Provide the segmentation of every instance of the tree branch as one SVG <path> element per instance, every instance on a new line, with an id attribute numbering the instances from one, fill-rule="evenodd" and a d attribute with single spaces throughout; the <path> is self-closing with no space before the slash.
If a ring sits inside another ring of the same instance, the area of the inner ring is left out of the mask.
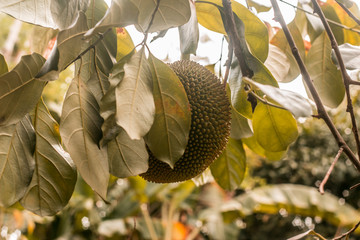
<path id="1" fill-rule="evenodd" d="M 346 70 L 345 65 L 340 52 L 337 42 L 333 33 L 327 21 L 326 20 L 324 15 L 319 5 L 316 0 L 312 0 L 312 1 L 314 8 L 314 12 L 316 12 L 319 16 L 324 26 L 328 36 L 331 42 L 332 49 L 333 49 L 336 55 L 341 72 L 343 81 L 345 87 L 347 102 L 347 110 L 345 111 L 349 112 L 351 119 L 352 125 L 352 129 L 354 136 L 357 148 L 357 153 L 360 160 L 360 142 L 357 124 L 356 121 L 352 103 L 350 91 L 350 83 L 351 79 Z"/>
<path id="2" fill-rule="evenodd" d="M 335 166 L 335 165 L 340 157 L 343 151 L 343 148 L 340 148 L 333 162 L 327 172 L 319 187 L 319 192 L 322 194 L 326 193 L 324 191 L 324 187 L 328 180 Z"/>
<path id="3" fill-rule="evenodd" d="M 234 13 L 233 13 L 230 0 L 222 0 L 222 5 L 223 3 L 225 17 L 224 21 L 224 25 L 226 32 L 234 46 L 234 52 L 239 62 L 240 69 L 243 76 L 246 77 L 252 78 L 253 74 L 253 72 L 247 65 L 243 56 L 243 55 L 240 44 L 240 39 L 239 34 L 237 30 L 234 18 Z"/>
<path id="4" fill-rule="evenodd" d="M 360 220 L 354 227 L 347 232 L 337 237 L 333 238 L 333 240 L 340 240 L 344 238 L 345 237 L 347 237 L 356 230 L 359 226 L 360 224 Z M 347 239 L 349 238 L 345 238 Z"/>
<path id="5" fill-rule="evenodd" d="M 99 33 L 99 37 L 96 41 L 83 51 L 73 60 L 67 65 L 63 68 L 65 69 L 71 65 L 73 63 L 78 60 L 83 56 L 89 51 L 94 48 L 97 44 L 103 40 L 106 34 L 112 30 L 112 28 L 107 29 L 104 33 L 100 34 Z"/>
<path id="6" fill-rule="evenodd" d="M 284 20 L 276 0 L 271 0 L 272 5 L 274 10 L 275 18 L 281 25 L 288 42 L 292 50 L 294 56 L 300 69 L 301 73 L 306 84 L 307 85 L 316 105 L 318 112 L 319 117 L 323 119 L 327 125 L 338 144 L 339 148 L 344 148 L 344 151 L 348 157 L 352 162 L 358 171 L 360 172 L 360 162 L 352 151 L 347 144 L 336 128 L 325 109 L 325 108 L 318 94 L 302 59 L 295 44 L 294 40 Z"/>
<path id="7" fill-rule="evenodd" d="M 336 1 L 338 5 L 340 5 L 343 10 L 358 24 L 356 25 L 360 25 L 360 21 L 347 7 L 342 3 L 337 0 L 334 1 Z"/>

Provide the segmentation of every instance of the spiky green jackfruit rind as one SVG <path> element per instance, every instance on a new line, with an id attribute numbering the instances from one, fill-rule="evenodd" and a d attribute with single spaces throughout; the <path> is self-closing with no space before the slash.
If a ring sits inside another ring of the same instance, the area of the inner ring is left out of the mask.
<path id="1" fill-rule="evenodd" d="M 149 155 L 149 169 L 144 173 L 140 175 L 146 180 L 158 183 L 167 183 L 184 181 L 192 178 L 203 172 L 220 154 L 226 146 L 230 132 L 231 108 L 224 87 L 216 76 L 204 67 L 192 61 L 182 60 L 169 65 L 179 78 L 185 89 L 190 104 L 191 112 L 191 129 L 189 135 L 189 139 L 184 154 L 175 164 L 173 169 L 167 164 L 157 159 L 148 149 Z"/>

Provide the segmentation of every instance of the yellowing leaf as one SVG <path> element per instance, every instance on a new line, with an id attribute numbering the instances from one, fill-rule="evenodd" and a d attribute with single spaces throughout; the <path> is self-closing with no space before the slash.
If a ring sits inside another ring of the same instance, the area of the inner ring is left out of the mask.
<path id="1" fill-rule="evenodd" d="M 135 47 L 131 37 L 128 32 L 125 28 L 118 28 L 117 31 L 117 49 L 116 60 L 118 61 L 131 52 Z"/>
<path id="2" fill-rule="evenodd" d="M 276 152 L 285 151 L 291 143 L 295 141 L 298 135 L 296 120 L 294 118 L 291 113 L 285 110 L 277 108 L 258 102 L 253 115 L 253 125 L 254 135 L 258 143 L 266 150 L 272 152 Z"/>

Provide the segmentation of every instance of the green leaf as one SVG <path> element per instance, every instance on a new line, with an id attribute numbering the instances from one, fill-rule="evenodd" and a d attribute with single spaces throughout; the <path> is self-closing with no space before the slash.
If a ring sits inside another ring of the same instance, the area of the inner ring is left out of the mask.
<path id="1" fill-rule="evenodd" d="M 147 32 L 156 32 L 174 27 L 180 26 L 188 22 L 190 18 L 191 14 L 189 0 L 169 0 L 165 1 L 161 1 L 151 26 Z M 138 22 L 137 28 L 143 32 L 147 30 L 156 6 L 157 1 L 152 0 L 150 1 L 134 0 L 139 10 Z"/>
<path id="2" fill-rule="evenodd" d="M 191 124 L 191 115 L 189 102 L 184 88 L 179 79 L 170 67 L 150 54 L 149 57 L 149 61 L 153 76 L 153 91 L 155 103 L 155 117 L 154 122 L 145 138 L 147 145 L 156 158 L 168 164 L 173 167 L 177 160 L 183 155 L 188 141 Z"/>
<path id="3" fill-rule="evenodd" d="M 291 113 L 285 110 L 277 108 L 258 102 L 253 115 L 253 125 L 254 135 L 259 144 L 266 150 L 272 152 L 276 152 L 285 151 L 291 143 L 295 141 L 298 135 L 297 126 L 296 121 L 291 114 Z"/>
<path id="4" fill-rule="evenodd" d="M 34 53 L 31 55 L 26 55 L 21 58 L 21 62 L 12 70 L 0 76 L 0 125 L 7 125 L 14 124 L 21 120 L 24 116 L 34 108 L 40 97 L 46 82 L 36 80 L 35 77 L 37 73 L 38 73 L 44 63 L 44 59 L 41 55 Z"/>
<path id="5" fill-rule="evenodd" d="M 33 119 L 36 135 L 35 162 L 35 168 L 31 182 L 24 197 L 22 198 L 21 203 L 25 208 L 41 216 L 47 216 L 54 215 L 66 206 L 73 192 L 76 183 L 77 173 L 75 165 L 69 155 L 62 147 L 59 132 L 59 125 L 52 117 L 41 99 L 35 109 Z"/>
<path id="6" fill-rule="evenodd" d="M 30 117 L 26 116 L 19 123 L 10 126 L 0 127 L 0 202 L 0 206 L 8 207 L 12 205 L 23 197 L 31 180 L 34 169 L 34 163 L 33 154 L 35 146 L 35 134 L 33 126 L 32 126 Z"/>
<path id="7" fill-rule="evenodd" d="M 285 74 L 283 78 L 277 78 L 278 81 L 285 82 L 290 82 L 292 81 L 299 76 L 300 72 L 300 70 L 296 61 L 292 53 L 292 50 L 289 45 L 282 29 L 280 29 L 271 40 L 271 44 L 272 44 L 280 49 L 285 53 L 290 64 L 289 71 Z M 294 21 L 290 23 L 289 22 L 288 27 L 294 39 L 296 45 L 298 49 L 300 55 L 303 60 L 305 59 L 305 49 L 302 36 L 295 22 L 296 21 Z"/>
<path id="8" fill-rule="evenodd" d="M 140 51 L 131 56 L 130 61 L 124 65 L 125 74 L 122 80 L 115 90 L 116 98 L 116 119 L 118 125 L 125 129 L 131 139 L 140 139 L 147 134 L 153 124 L 155 112 L 155 107 L 152 89 L 152 74 L 144 52 L 144 47 Z"/>
<path id="9" fill-rule="evenodd" d="M 80 72 L 79 76 L 93 94 L 99 103 L 109 87 L 108 77 L 115 61 L 117 49 L 117 39 L 114 31 L 111 31 L 104 35 L 102 40 L 95 45 L 93 49 L 89 51 L 81 57 L 81 61 L 77 61 L 75 64 L 75 71 Z M 96 1 L 90 5 L 86 13 L 88 25 L 93 26 L 96 22 L 102 18 L 103 14 L 105 14 L 107 6 L 104 1 Z M 83 51 L 92 46 L 98 38 L 94 37 L 82 43 L 82 51 Z"/>
<path id="10" fill-rule="evenodd" d="M 191 16 L 188 22 L 185 24 L 179 27 L 180 47 L 180 48 L 182 55 L 191 54 L 192 54 L 196 55 L 197 45 L 198 47 L 199 35 L 199 31 L 195 5 L 191 0 L 190 2 Z"/>
<path id="11" fill-rule="evenodd" d="M 8 67 L 5 59 L 3 55 L 1 53 L 0 56 L 0 76 L 8 72 Z"/>
<path id="12" fill-rule="evenodd" d="M 345 95 L 345 91 L 342 79 L 341 73 L 333 63 L 331 60 L 331 52 L 332 50 L 330 41 L 327 36 L 325 32 L 324 32 L 313 42 L 312 46 L 307 55 L 305 63 L 309 73 L 318 92 L 324 104 L 329 107 L 334 108 L 338 106 L 342 101 Z"/>
<path id="13" fill-rule="evenodd" d="M 233 11 L 239 19 L 243 22 L 246 27 L 244 30 L 244 34 L 247 44 L 248 44 L 252 54 L 255 56 L 262 62 L 266 60 L 268 53 L 268 47 L 269 43 L 268 32 L 267 28 L 264 23 L 249 10 L 241 4 L 235 1 L 231 1 Z M 226 35 L 221 16 L 219 12 L 218 8 L 222 9 L 223 5 L 221 0 L 208 0 L 206 1 L 196 1 L 196 8 L 198 20 L 201 25 L 210 30 Z"/>
<path id="14" fill-rule="evenodd" d="M 253 136 L 253 134 L 252 130 L 249 125 L 247 118 L 243 117 L 240 113 L 236 111 L 234 107 L 232 105 L 231 114 L 231 128 L 230 137 L 234 139 L 238 139 L 247 138 Z"/>
<path id="15" fill-rule="evenodd" d="M 54 46 L 50 55 L 41 70 L 36 77 L 42 79 L 46 81 L 55 80 L 58 78 L 58 74 L 74 60 L 78 57 L 81 51 L 82 45 L 84 42 L 83 38 L 83 34 L 88 30 L 87 21 L 86 15 L 82 12 L 80 12 L 76 24 L 70 28 L 59 32 L 55 46 Z"/>
<path id="16" fill-rule="evenodd" d="M 246 118 L 251 119 L 253 114 L 252 112 L 252 108 L 251 104 L 247 99 L 247 93 L 245 90 L 245 84 L 242 80 L 242 76 L 240 68 L 241 67 L 237 64 L 233 64 L 231 67 L 231 71 L 229 80 L 229 84 L 231 91 L 231 103 L 235 110 L 240 113 L 240 114 Z"/>
<path id="17" fill-rule="evenodd" d="M 104 120 L 102 127 L 103 137 L 101 141 L 101 146 L 106 145 L 111 140 L 115 139 L 116 135 L 121 131 L 121 127 L 116 123 L 116 96 L 115 92 L 117 87 L 124 76 L 124 66 L 130 59 L 134 53 L 132 50 L 129 54 L 122 58 L 119 62 L 115 64 L 112 70 L 112 74 L 109 77 L 109 81 L 110 85 L 108 90 L 101 100 L 100 103 L 100 112 L 101 116 Z"/>
<path id="18" fill-rule="evenodd" d="M 246 156 L 241 141 L 230 138 L 225 150 L 222 153 L 214 162 L 210 167 L 212 175 L 213 175 L 216 181 L 220 186 L 226 190 L 231 191 L 235 190 L 240 187 L 245 175 L 246 169 Z"/>
<path id="19" fill-rule="evenodd" d="M 360 46 L 356 46 L 346 43 L 344 44 L 339 46 L 340 53 L 346 68 L 350 70 L 360 69 Z M 334 51 L 332 50 L 331 54 L 331 58 L 334 63 L 338 66 L 338 62 Z"/>
<path id="20" fill-rule="evenodd" d="M 269 70 L 277 81 L 280 82 L 285 82 L 289 72 L 291 66 L 290 61 L 285 53 L 279 48 L 274 45 L 270 44 L 269 47 L 269 54 L 264 64 Z"/>
<path id="21" fill-rule="evenodd" d="M 60 132 L 64 145 L 75 163 L 81 175 L 86 182 L 105 200 L 109 177 L 109 169 L 106 151 L 107 150 L 99 148 L 99 142 L 102 136 L 101 127 L 103 121 L 99 113 L 99 107 L 95 98 L 79 77 L 75 77 L 72 81 L 65 97 L 63 108 L 61 116 Z"/>
<path id="22" fill-rule="evenodd" d="M 80 11 L 85 12 L 88 6 L 89 2 L 88 0 L 72 0 L 68 1 L 58 0 L 51 0 L 50 2 L 50 6 L 51 16 L 54 22 L 60 30 L 65 29 L 72 25 L 76 20 L 78 17 Z"/>
<path id="23" fill-rule="evenodd" d="M 246 82 L 249 83 L 259 89 L 268 97 L 291 112 L 296 118 L 303 117 L 310 117 L 312 114 L 312 109 L 311 105 L 308 100 L 303 97 L 298 93 L 273 87 L 274 86 L 260 84 L 249 79 L 245 79 Z"/>
<path id="24" fill-rule="evenodd" d="M 257 141 L 256 137 L 254 136 L 250 136 L 252 137 L 241 139 L 244 144 L 255 153 L 258 155 L 263 157 L 271 161 L 276 161 L 281 160 L 284 156 L 286 152 L 286 151 L 273 152 L 265 150 Z"/>
<path id="25" fill-rule="evenodd" d="M 0 11 L 10 15 L 22 21 L 28 22 L 33 24 L 40 25 L 44 27 L 57 28 L 57 25 L 54 23 L 50 9 L 51 0 L 2 0 L 0 3 Z"/>
<path id="26" fill-rule="evenodd" d="M 146 149 L 144 139 L 136 140 L 132 140 L 122 128 L 119 133 L 115 139 L 111 140 L 108 144 L 108 153 L 109 159 L 110 173 L 117 177 L 124 178 L 137 175 L 146 172 L 148 168 L 148 153 Z"/>
<path id="27" fill-rule="evenodd" d="M 138 21 L 139 12 L 138 5 L 139 0 L 113 0 L 110 7 L 102 19 L 98 21 L 96 25 L 85 34 L 85 37 L 89 37 L 96 33 L 105 31 L 109 28 L 114 27 L 124 27 L 129 25 L 136 24 Z"/>
<path id="28" fill-rule="evenodd" d="M 223 213 L 230 212 L 236 212 L 242 217 L 250 215 L 254 213 L 259 213 L 278 214 L 280 209 L 285 209 L 290 214 L 313 217 L 317 216 L 336 226 L 347 227 L 351 228 L 358 223 L 360 216 L 359 212 L 350 205 L 348 204 L 341 204 L 339 198 L 329 193 L 322 195 L 319 193 L 317 188 L 307 186 L 290 184 L 280 184 L 276 185 L 269 185 L 256 188 L 235 198 L 234 201 L 230 201 L 222 205 Z"/>

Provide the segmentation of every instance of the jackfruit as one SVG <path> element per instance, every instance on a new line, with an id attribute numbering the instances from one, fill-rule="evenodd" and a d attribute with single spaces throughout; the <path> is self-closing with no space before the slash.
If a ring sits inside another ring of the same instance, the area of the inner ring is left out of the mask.
<path id="1" fill-rule="evenodd" d="M 171 69 L 176 73 L 184 87 L 189 101 L 191 112 L 191 128 L 189 134 L 189 139 L 183 155 L 175 164 L 173 170 L 168 164 L 156 159 L 149 149 L 149 169 L 140 176 L 149 181 L 159 183 L 167 183 L 184 181 L 192 178 L 203 172 L 220 154 L 226 146 L 230 132 L 231 109 L 224 86 L 214 74 L 204 67 L 192 61 L 182 60 L 170 64 Z"/>

